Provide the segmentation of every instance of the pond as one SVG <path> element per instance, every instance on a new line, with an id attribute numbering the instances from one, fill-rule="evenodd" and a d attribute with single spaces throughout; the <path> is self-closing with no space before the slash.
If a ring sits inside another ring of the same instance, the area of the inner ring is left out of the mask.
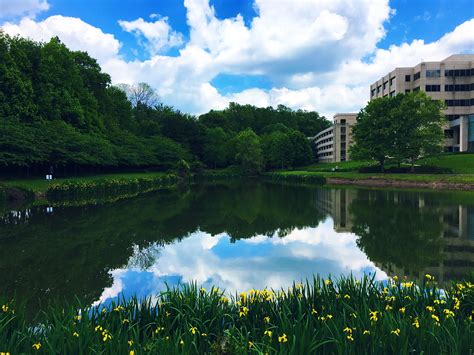
<path id="1" fill-rule="evenodd" d="M 119 296 L 152 296 L 167 287 L 194 281 L 206 288 L 215 285 L 232 293 L 255 288 L 284 288 L 318 274 L 322 277 L 370 274 L 381 281 L 395 274 L 417 280 L 427 273 L 434 275 L 441 284 L 467 276 L 474 268 L 474 194 L 467 192 L 409 191 L 348 188 L 312 187 L 247 181 L 193 185 L 187 189 L 163 190 L 109 203 L 95 205 L 70 202 L 62 205 L 31 207 L 6 211 L 0 219 L 0 294 L 16 294 L 17 298 L 26 301 L 29 309 L 38 309 L 53 301 L 71 301 L 76 296 L 85 304 L 106 303 Z"/>

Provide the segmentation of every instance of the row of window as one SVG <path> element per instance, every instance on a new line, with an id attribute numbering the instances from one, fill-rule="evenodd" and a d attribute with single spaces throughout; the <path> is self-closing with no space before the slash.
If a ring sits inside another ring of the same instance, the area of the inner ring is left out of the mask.
<path id="1" fill-rule="evenodd" d="M 472 69 L 461 69 L 445 70 L 445 76 L 448 77 L 461 77 L 474 76 L 474 68 Z M 441 77 L 441 70 L 437 69 L 438 70 L 426 70 L 426 74 L 425 72 L 427 78 L 437 78 Z M 413 75 L 413 80 L 415 81 L 421 78 L 421 72 L 418 72 Z M 410 83 L 411 79 L 411 75 L 405 75 L 405 81 Z"/>
<path id="2" fill-rule="evenodd" d="M 460 99 L 458 100 L 445 100 L 445 102 L 448 107 L 457 106 L 474 106 L 474 99 Z"/>
<path id="3" fill-rule="evenodd" d="M 326 136 L 331 135 L 333 134 L 333 130 L 329 130 L 323 134 L 320 134 L 322 135 L 316 137 L 316 141 L 317 140 L 321 138 Z"/>
<path id="4" fill-rule="evenodd" d="M 318 147 L 317 150 L 318 152 L 324 150 L 332 149 L 333 147 L 332 143 L 331 145 L 329 145 L 322 147 Z"/>
<path id="5" fill-rule="evenodd" d="M 334 154 L 331 152 L 328 152 L 324 153 L 318 154 L 318 157 L 332 156 Z"/>
<path id="6" fill-rule="evenodd" d="M 446 119 L 449 121 L 453 121 L 458 119 L 462 116 L 458 115 L 446 115 Z"/>
<path id="7" fill-rule="evenodd" d="M 449 85 L 445 85 L 445 91 L 474 91 L 474 83 L 470 83 L 472 84 L 461 84 Z"/>
<path id="8" fill-rule="evenodd" d="M 426 92 L 439 92 L 441 87 L 440 85 L 426 85 L 425 88 Z"/>
<path id="9" fill-rule="evenodd" d="M 320 145 L 325 143 L 332 142 L 333 140 L 332 138 L 329 138 L 325 139 L 321 141 L 320 141 L 316 144 Z"/>

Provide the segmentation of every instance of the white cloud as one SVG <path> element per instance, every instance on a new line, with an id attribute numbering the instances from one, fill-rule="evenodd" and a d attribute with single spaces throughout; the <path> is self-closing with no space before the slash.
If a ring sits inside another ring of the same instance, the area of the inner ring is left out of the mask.
<path id="1" fill-rule="evenodd" d="M 208 0 L 184 0 L 190 32 L 188 42 L 181 44 L 183 38 L 169 26 L 168 20 L 152 13 L 153 23 L 140 18 L 131 22 L 121 21 L 122 28 L 142 37 L 150 53 L 148 60 L 125 61 L 119 54 L 120 44 L 115 37 L 78 19 L 60 16 L 54 16 L 40 22 L 23 18 L 18 24 L 8 23 L 3 26 L 8 33 L 17 33 L 37 39 L 46 40 L 57 34 L 72 49 L 88 50 L 91 55 L 97 58 L 105 71 L 111 74 L 113 81 L 130 83 L 144 81 L 155 87 L 164 102 L 189 113 L 202 113 L 212 108 L 221 109 L 231 101 L 266 106 L 282 103 L 293 108 L 316 110 L 329 117 L 338 112 L 358 111 L 368 100 L 369 84 L 397 66 L 412 66 L 423 60 L 440 60 L 454 53 L 474 52 L 474 19 L 463 23 L 439 39 L 429 43 L 418 40 L 385 49 L 378 49 L 377 44 L 385 35 L 384 25 L 393 13 L 386 0 L 361 1 L 351 0 L 278 0 L 255 0 L 256 15 L 247 27 L 241 15 L 232 18 L 218 19 Z M 275 85 L 269 90 L 254 88 L 224 95 L 210 84 L 218 74 L 245 75 L 263 74 Z M 156 54 L 173 45 L 182 45 L 178 56 Z"/>
<path id="2" fill-rule="evenodd" d="M 5 32 L 13 35 L 16 34 L 33 39 L 37 41 L 49 41 L 51 37 L 58 36 L 64 44 L 73 50 L 79 50 L 86 51 L 95 58 L 102 64 L 111 59 L 117 58 L 120 46 L 120 42 L 111 34 L 105 34 L 102 30 L 91 25 L 77 18 L 56 15 L 39 22 L 29 18 L 24 18 L 17 24 L 9 22 L 2 25 Z"/>
<path id="3" fill-rule="evenodd" d="M 183 43 L 183 38 L 182 34 L 172 30 L 168 22 L 168 17 L 164 17 L 152 22 L 146 22 L 143 18 L 139 18 L 133 21 L 128 21 L 120 20 L 119 23 L 123 30 L 132 33 L 140 39 L 140 42 L 152 56 L 174 47 L 180 47 Z M 153 14 L 149 17 L 157 18 L 158 14 Z M 145 41 L 142 40 L 143 37 Z"/>
<path id="4" fill-rule="evenodd" d="M 50 6 L 47 0 L 0 0 L 0 18 L 5 18 L 19 16 L 24 16 L 33 17 L 40 12 L 48 10 Z"/>

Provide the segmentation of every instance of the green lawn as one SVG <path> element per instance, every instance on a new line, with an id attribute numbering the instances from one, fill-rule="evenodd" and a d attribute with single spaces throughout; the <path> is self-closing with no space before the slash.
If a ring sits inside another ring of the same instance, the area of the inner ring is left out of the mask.
<path id="1" fill-rule="evenodd" d="M 64 179 L 57 179 L 50 181 L 46 180 L 42 178 L 25 179 L 5 180 L 0 180 L 0 182 L 7 186 L 14 187 L 20 187 L 25 188 L 31 190 L 35 192 L 45 192 L 50 185 L 59 183 L 67 181 L 77 182 L 102 180 L 113 179 L 119 179 L 123 180 L 140 178 L 162 176 L 166 174 L 162 172 L 144 172 L 142 173 L 120 173 L 114 174 L 92 175 L 88 176 L 72 177 Z"/>
<path id="2" fill-rule="evenodd" d="M 421 165 L 436 166 L 451 169 L 454 173 L 459 174 L 474 174 L 474 154 L 468 154 L 465 153 L 461 154 L 444 154 L 423 159 L 417 163 Z"/>

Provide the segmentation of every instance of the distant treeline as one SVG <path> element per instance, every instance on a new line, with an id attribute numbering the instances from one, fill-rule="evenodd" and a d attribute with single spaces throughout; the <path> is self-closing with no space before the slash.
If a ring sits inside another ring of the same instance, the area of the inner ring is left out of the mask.
<path id="1" fill-rule="evenodd" d="M 0 32 L 0 167 L 3 172 L 43 174 L 51 169 L 62 174 L 92 170 L 125 170 L 137 168 L 172 169 L 179 160 L 186 160 L 193 167 L 224 168 L 231 165 L 238 165 L 248 172 L 255 172 L 276 167 L 291 167 L 310 163 L 314 158 L 307 138 L 328 127 L 330 123 L 316 112 L 296 111 L 284 106 L 262 108 L 232 103 L 223 111 L 213 111 L 197 117 L 179 111 L 157 102 L 154 90 L 144 83 L 134 86 L 113 86 L 109 75 L 103 72 L 97 62 L 85 52 L 71 51 L 57 38 L 53 38 L 47 43 L 40 43 L 19 37 L 11 37 Z"/>

